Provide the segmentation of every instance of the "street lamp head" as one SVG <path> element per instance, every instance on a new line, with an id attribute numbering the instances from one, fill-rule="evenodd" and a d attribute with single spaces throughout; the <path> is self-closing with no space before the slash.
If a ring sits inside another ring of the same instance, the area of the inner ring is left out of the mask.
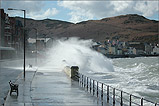
<path id="1" fill-rule="evenodd" d="M 19 9 L 8 8 L 8 10 L 13 10 L 24 11 L 25 12 L 27 10 Z"/>
<path id="2" fill-rule="evenodd" d="M 14 10 L 12 8 L 8 8 L 8 10 Z"/>

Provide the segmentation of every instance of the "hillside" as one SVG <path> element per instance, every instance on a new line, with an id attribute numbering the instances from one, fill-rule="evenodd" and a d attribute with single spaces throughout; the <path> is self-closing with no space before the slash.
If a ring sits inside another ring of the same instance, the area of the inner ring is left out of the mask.
<path id="1" fill-rule="evenodd" d="M 56 20 L 47 19 L 43 20 L 39 20 L 27 19 L 26 23 L 29 36 L 31 37 L 35 37 L 35 30 L 32 28 L 37 28 L 38 30 L 38 36 L 40 37 L 44 37 L 45 35 L 48 37 L 58 37 L 56 38 L 63 37 L 79 37 L 85 39 L 94 39 L 94 40 L 103 42 L 104 41 L 107 39 L 118 39 L 122 41 L 133 41 L 148 42 L 152 43 L 156 42 L 156 44 L 159 40 L 159 36 L 158 38 L 159 32 L 158 28 L 159 23 L 158 21 L 146 19 L 145 17 L 135 14 L 130 14 L 126 15 L 123 15 L 114 17 L 106 18 L 99 20 L 93 20 L 85 21 L 75 24 L 68 22 Z M 21 18 L 17 18 L 17 19 L 22 20 Z"/>

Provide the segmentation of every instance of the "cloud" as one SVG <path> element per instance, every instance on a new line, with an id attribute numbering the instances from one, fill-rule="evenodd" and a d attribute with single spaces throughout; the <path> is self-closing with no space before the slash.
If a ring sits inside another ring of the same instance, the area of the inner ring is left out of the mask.
<path id="1" fill-rule="evenodd" d="M 41 1 L 26 1 L 18 0 L 14 1 L 8 0 L 10 1 L 5 1 L 3 0 L 2 3 L 2 8 L 3 8 L 8 12 L 12 13 L 14 12 L 7 11 L 7 8 L 24 9 L 26 10 L 29 15 L 30 12 L 34 12 L 41 11 L 42 8 L 40 8 L 44 6 L 44 3 Z"/>
<path id="2" fill-rule="evenodd" d="M 34 14 L 36 13 L 30 13 L 29 16 L 30 17 L 34 19 L 39 19 L 37 20 L 43 19 L 47 19 L 45 18 L 51 17 L 57 14 L 58 12 L 59 11 L 55 8 L 53 8 L 49 9 L 51 8 L 47 9 L 46 11 L 41 12 L 37 14 L 38 13 Z"/>
<path id="3" fill-rule="evenodd" d="M 59 11 L 55 8 L 50 8 L 44 9 L 45 5 L 45 2 L 43 1 L 26 1 L 28 0 L 24 1 L 18 0 L 16 1 L 2 1 L 2 9 L 3 7 L 6 11 L 6 13 L 7 13 L 11 16 L 16 16 L 18 15 L 23 16 L 23 13 L 20 11 L 9 11 L 6 9 L 10 8 L 21 9 L 25 9 L 27 14 L 26 13 L 27 17 L 37 19 L 43 19 L 51 17 L 57 14 L 58 12 Z"/>
<path id="4" fill-rule="evenodd" d="M 158 8 L 159 9 L 158 5 L 159 6 L 158 4 L 159 0 L 158 2 L 156 1 L 145 1 L 147 2 L 143 1 L 139 1 L 141 2 L 137 2 L 135 5 L 134 9 L 140 12 L 145 16 L 151 16 L 155 13 L 154 12 L 158 11 L 158 14 L 159 12 Z"/>
<path id="5" fill-rule="evenodd" d="M 78 22 L 90 19 L 96 19 L 115 16 L 119 15 L 128 14 L 138 14 L 143 15 L 149 17 L 150 17 L 155 14 L 157 14 L 158 10 L 158 1 L 111 1 L 107 0 L 109 1 L 59 1 L 58 4 L 60 6 L 68 9 L 72 11 L 68 14 L 71 16 L 70 21 L 75 23 Z"/>

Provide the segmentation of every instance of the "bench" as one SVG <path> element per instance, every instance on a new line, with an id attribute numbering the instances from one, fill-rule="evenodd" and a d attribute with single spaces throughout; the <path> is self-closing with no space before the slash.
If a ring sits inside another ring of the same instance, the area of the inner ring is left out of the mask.
<path id="1" fill-rule="evenodd" d="M 15 84 L 10 81 L 9 83 L 10 85 L 11 90 L 10 91 L 10 97 L 12 93 L 12 92 L 16 92 L 18 97 L 18 86 L 20 85 L 16 84 Z"/>

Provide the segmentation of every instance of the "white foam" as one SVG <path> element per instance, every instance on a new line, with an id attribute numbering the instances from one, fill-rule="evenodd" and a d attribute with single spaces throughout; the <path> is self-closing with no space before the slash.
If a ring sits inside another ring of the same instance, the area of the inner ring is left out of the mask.
<path id="1" fill-rule="evenodd" d="M 47 53 L 49 54 L 47 59 L 48 63 L 45 64 L 45 67 L 49 67 L 51 68 L 56 67 L 62 70 L 65 66 L 71 66 L 75 65 L 79 66 L 81 72 L 103 72 L 114 71 L 114 69 L 112 65 L 111 61 L 101 54 L 96 51 L 92 49 L 91 48 L 94 42 L 91 41 L 93 40 L 82 40 L 78 38 L 70 38 L 68 39 L 61 39 L 54 41 L 53 48 Z"/>

